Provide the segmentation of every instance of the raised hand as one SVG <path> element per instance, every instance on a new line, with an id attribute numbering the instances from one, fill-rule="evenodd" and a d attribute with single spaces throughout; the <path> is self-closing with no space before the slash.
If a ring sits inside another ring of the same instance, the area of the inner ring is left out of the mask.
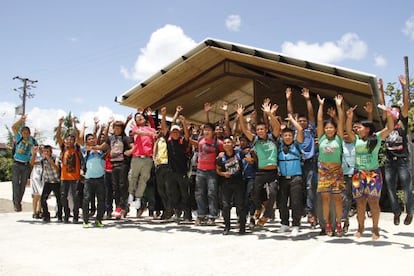
<path id="1" fill-rule="evenodd" d="M 343 99 L 343 98 L 342 94 L 339 94 L 335 96 L 334 99 L 336 106 L 339 107 L 341 106 Z"/>
<path id="2" fill-rule="evenodd" d="M 180 113 L 183 109 L 183 107 L 179 105 L 176 107 L 176 113 Z"/>
<path id="3" fill-rule="evenodd" d="M 354 111 L 357 107 L 357 105 L 353 106 L 355 107 L 350 107 L 346 112 L 347 118 L 353 118 L 354 112 Z"/>
<path id="4" fill-rule="evenodd" d="M 288 89 L 287 87 L 285 91 L 286 97 L 287 98 L 285 99 L 290 100 L 292 96 L 292 91 L 290 87 L 288 87 Z"/>
<path id="5" fill-rule="evenodd" d="M 163 116 L 166 116 L 167 112 L 167 108 L 166 107 L 162 107 L 160 110 L 160 114 Z"/>
<path id="6" fill-rule="evenodd" d="M 369 113 L 373 113 L 373 103 L 370 101 L 368 101 L 363 107 L 366 112 Z"/>
<path id="7" fill-rule="evenodd" d="M 208 102 L 207 101 L 204 105 L 204 111 L 207 112 L 208 112 L 212 109 L 212 105 Z"/>
<path id="8" fill-rule="evenodd" d="M 310 93 L 308 88 L 304 88 L 300 91 L 302 92 L 301 94 L 306 100 L 310 99 Z"/>
<path id="9" fill-rule="evenodd" d="M 223 102 L 221 106 L 221 108 L 223 111 L 227 111 L 228 107 L 228 103 L 227 102 Z"/>
<path id="10" fill-rule="evenodd" d="M 234 108 L 236 112 L 239 116 L 243 114 L 244 110 L 243 106 L 240 104 L 236 104 Z"/>
<path id="11" fill-rule="evenodd" d="M 399 81 L 401 85 L 402 86 L 406 86 L 406 80 L 405 76 L 401 75 L 399 77 Z"/>
<path id="12" fill-rule="evenodd" d="M 277 104 L 273 104 L 271 107 L 270 112 L 273 114 L 275 114 L 279 106 Z"/>
<path id="13" fill-rule="evenodd" d="M 325 100 L 325 98 L 321 98 L 319 94 L 317 94 L 317 99 L 319 103 L 319 105 L 323 105 Z"/>

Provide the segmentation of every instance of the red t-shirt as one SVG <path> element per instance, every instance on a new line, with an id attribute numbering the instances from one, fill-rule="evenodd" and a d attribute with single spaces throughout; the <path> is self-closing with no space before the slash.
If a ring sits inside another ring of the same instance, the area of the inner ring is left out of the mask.
<path id="1" fill-rule="evenodd" d="M 218 153 L 224 151 L 223 145 L 222 141 L 216 138 L 206 139 L 207 138 L 203 138 L 199 141 L 198 146 L 198 164 L 197 168 L 201 170 L 215 170 L 216 168 L 216 158 Z"/>

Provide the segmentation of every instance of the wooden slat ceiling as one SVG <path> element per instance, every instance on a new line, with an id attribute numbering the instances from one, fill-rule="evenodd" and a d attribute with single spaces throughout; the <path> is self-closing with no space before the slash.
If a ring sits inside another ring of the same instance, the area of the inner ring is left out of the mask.
<path id="1" fill-rule="evenodd" d="M 214 107 L 210 114 L 210 121 L 220 120 L 223 114 L 219 107 L 223 101 L 228 102 L 230 106 L 239 103 L 245 106 L 254 106 L 254 81 L 268 83 L 268 80 L 275 80 L 282 83 L 284 87 L 290 86 L 298 90 L 303 87 L 308 87 L 311 91 L 314 99 L 317 93 L 324 97 L 331 98 L 339 92 L 343 94 L 348 106 L 359 105 L 358 114 L 363 115 L 362 104 L 372 99 L 376 105 L 378 97 L 375 76 L 333 66 L 313 63 L 280 55 L 274 53 L 216 40 L 207 39 L 201 43 L 194 49 L 144 82 L 136 86 L 117 98 L 120 104 L 134 108 L 150 106 L 154 111 L 166 105 L 169 115 L 173 114 L 177 105 L 182 105 L 184 108 L 183 113 L 187 119 L 197 123 L 204 123 L 204 114 L 203 107 L 205 102 L 210 102 Z M 283 89 L 274 93 L 285 93 Z M 284 106 L 283 102 L 278 104 Z"/>

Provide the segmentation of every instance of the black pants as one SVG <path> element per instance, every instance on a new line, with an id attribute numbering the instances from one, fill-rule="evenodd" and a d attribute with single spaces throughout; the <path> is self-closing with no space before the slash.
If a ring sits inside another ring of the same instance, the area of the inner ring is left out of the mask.
<path id="1" fill-rule="evenodd" d="M 112 213 L 113 209 L 113 200 L 114 198 L 113 191 L 112 172 L 113 171 L 105 171 L 104 179 L 105 197 L 105 211 L 108 215 Z"/>
<path id="2" fill-rule="evenodd" d="M 62 205 L 65 215 L 65 221 L 69 221 L 68 220 L 70 216 L 70 211 L 68 198 L 69 192 L 70 191 L 74 202 L 73 211 L 73 215 L 75 219 L 79 219 L 79 211 L 80 203 L 78 191 L 78 187 L 79 181 L 77 180 L 62 180 L 61 183 L 61 201 Z"/>
<path id="3" fill-rule="evenodd" d="M 60 195 L 60 183 L 51 183 L 45 182 L 43 190 L 41 197 L 41 205 L 43 214 L 45 218 L 50 218 L 50 214 L 48 210 L 47 200 L 51 192 L 53 191 L 55 198 L 56 196 L 57 212 L 57 216 L 60 221 L 62 218 L 62 207 Z"/>
<path id="4" fill-rule="evenodd" d="M 224 179 L 222 182 L 222 199 L 223 207 L 222 214 L 224 219 L 225 227 L 226 229 L 230 229 L 230 213 L 233 203 L 236 207 L 236 211 L 239 216 L 240 229 L 244 230 L 246 222 L 246 203 L 245 205 L 246 189 L 245 183 L 240 177 L 235 179 Z"/>
<path id="5" fill-rule="evenodd" d="M 281 224 L 289 226 L 289 208 L 288 203 L 289 201 L 292 211 L 292 226 L 300 226 L 300 222 L 301 216 L 303 212 L 303 178 L 299 175 L 300 176 L 284 177 L 280 177 L 279 188 L 279 207 L 281 222 Z"/>
<path id="6" fill-rule="evenodd" d="M 264 214 L 265 217 L 270 218 L 273 216 L 273 207 L 276 200 L 277 191 L 278 187 L 278 176 L 276 170 L 265 171 L 261 170 L 256 172 L 255 181 L 253 191 L 253 200 L 256 210 L 260 210 L 263 202 L 267 200 L 265 207 L 266 208 Z"/>
<path id="7" fill-rule="evenodd" d="M 115 163 L 113 164 L 112 175 L 112 185 L 113 197 L 115 201 L 116 207 L 120 207 L 121 209 L 126 210 L 127 206 L 128 190 L 128 179 L 129 165 L 125 164 L 123 162 L 121 163 Z"/>
<path id="8" fill-rule="evenodd" d="M 168 184 L 167 183 L 168 178 L 171 177 L 171 171 L 166 164 L 163 164 L 158 166 L 155 170 L 156 182 L 157 190 L 161 199 L 163 205 L 166 210 L 171 210 L 172 208 L 171 204 L 171 200 L 168 194 L 167 189 Z"/>
<path id="9" fill-rule="evenodd" d="M 97 199 L 97 211 L 96 220 L 102 220 L 105 210 L 105 197 L 104 180 L 103 176 L 99 178 L 90 178 L 85 180 L 82 209 L 83 213 L 83 221 L 87 223 L 89 220 L 89 205 L 92 196 L 96 195 Z"/>
<path id="10" fill-rule="evenodd" d="M 174 172 L 170 171 L 170 173 L 167 182 L 167 190 L 168 196 L 170 200 L 172 208 L 174 208 L 177 212 L 184 211 L 184 219 L 191 219 L 190 195 L 189 192 L 189 180 L 186 174 Z"/>

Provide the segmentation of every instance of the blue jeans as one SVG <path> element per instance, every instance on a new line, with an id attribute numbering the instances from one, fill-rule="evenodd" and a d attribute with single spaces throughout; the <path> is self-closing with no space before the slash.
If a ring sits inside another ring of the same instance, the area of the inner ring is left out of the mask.
<path id="1" fill-rule="evenodd" d="M 348 221 L 349 219 L 349 211 L 351 210 L 353 197 L 352 194 L 352 175 L 344 175 L 345 187 L 345 188 L 342 192 L 342 200 L 343 208 L 342 217 L 342 221 Z"/>
<path id="2" fill-rule="evenodd" d="M 211 170 L 205 171 L 201 170 L 197 170 L 196 176 L 195 195 L 196 200 L 197 204 L 197 212 L 199 218 L 203 218 L 207 216 L 213 219 L 217 217 L 218 201 L 217 189 L 218 187 L 217 179 L 217 175 L 215 170 Z"/>
<path id="3" fill-rule="evenodd" d="M 414 212 L 413 207 L 413 202 L 412 185 L 410 169 L 410 163 L 408 158 L 398 158 L 395 160 L 391 158 L 387 157 L 384 167 L 385 171 L 385 179 L 388 193 L 393 213 L 400 213 L 401 209 L 398 203 L 396 192 L 397 192 L 397 184 L 399 183 L 404 191 L 405 195 L 406 210 L 408 214 L 412 214 Z"/>
<path id="4" fill-rule="evenodd" d="M 305 160 L 303 164 L 303 175 L 305 184 L 306 194 L 305 192 L 306 202 L 306 213 L 308 213 L 315 214 L 314 205 L 315 205 L 316 195 L 317 183 L 316 179 L 317 171 L 316 158 L 312 158 Z"/>

